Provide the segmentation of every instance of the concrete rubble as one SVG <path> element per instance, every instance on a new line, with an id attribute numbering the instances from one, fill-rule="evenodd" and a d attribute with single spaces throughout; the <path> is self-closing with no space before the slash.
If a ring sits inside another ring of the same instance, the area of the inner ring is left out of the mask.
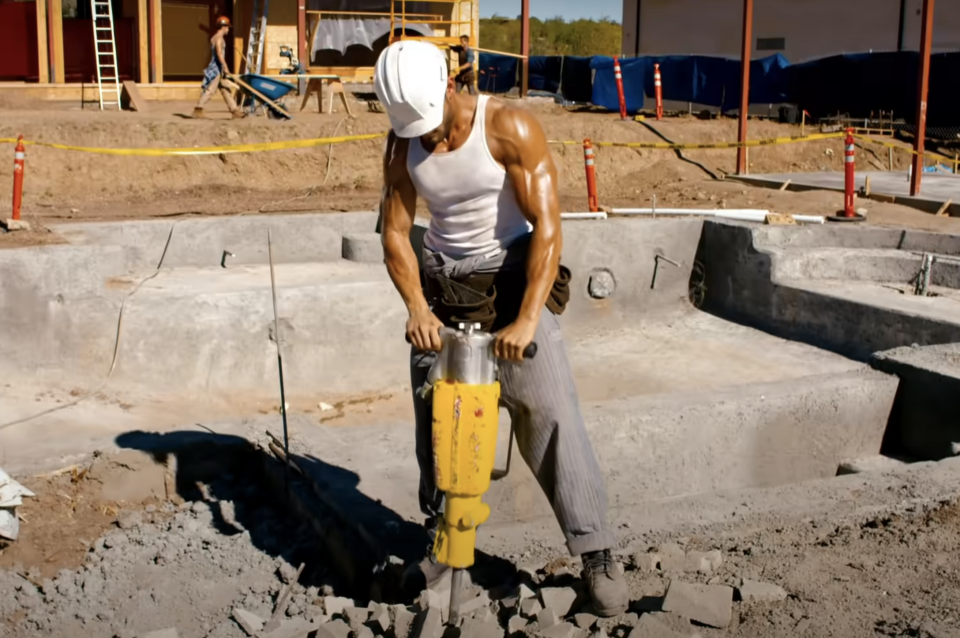
<path id="1" fill-rule="evenodd" d="M 732 620 L 733 588 L 725 585 L 708 585 L 694 584 L 673 580 L 669 585 L 663 601 L 662 610 L 670 612 L 674 612 L 689 619 L 711 627 L 726 628 Z"/>
<path id="2" fill-rule="evenodd" d="M 741 584 L 737 590 L 740 600 L 747 603 L 779 602 L 786 599 L 788 595 L 786 591 L 778 585 L 743 579 Z"/>

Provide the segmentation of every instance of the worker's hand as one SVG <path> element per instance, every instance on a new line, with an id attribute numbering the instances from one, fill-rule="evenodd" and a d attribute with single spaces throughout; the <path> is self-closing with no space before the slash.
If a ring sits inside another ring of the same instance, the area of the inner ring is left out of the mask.
<path id="1" fill-rule="evenodd" d="M 432 311 L 428 308 L 421 311 L 411 312 L 406 325 L 406 331 L 411 343 L 420 351 L 440 351 L 442 343 L 439 334 L 439 330 L 443 324 Z"/>
<path id="2" fill-rule="evenodd" d="M 519 319 L 497 333 L 494 344 L 495 355 L 501 359 L 518 362 L 523 361 L 523 352 L 533 340 L 536 332 L 537 322 L 524 319 Z"/>

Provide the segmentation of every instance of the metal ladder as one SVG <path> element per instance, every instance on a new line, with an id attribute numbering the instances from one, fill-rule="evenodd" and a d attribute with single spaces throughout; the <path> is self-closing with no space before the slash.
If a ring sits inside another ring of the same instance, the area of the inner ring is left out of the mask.
<path id="1" fill-rule="evenodd" d="M 120 97 L 120 86 L 117 61 L 111 0 L 91 0 L 91 5 L 97 74 L 99 102 L 101 111 L 106 106 L 116 105 L 117 110 L 121 110 Z M 106 51 L 101 47 L 109 47 Z"/>
<path id="2" fill-rule="evenodd" d="M 254 0 L 253 5 L 253 12 L 251 18 L 251 26 L 248 41 L 248 46 L 246 60 L 248 73 L 259 74 L 262 72 L 262 63 L 264 43 L 264 36 L 267 25 L 267 18 L 269 10 L 269 0 Z"/>

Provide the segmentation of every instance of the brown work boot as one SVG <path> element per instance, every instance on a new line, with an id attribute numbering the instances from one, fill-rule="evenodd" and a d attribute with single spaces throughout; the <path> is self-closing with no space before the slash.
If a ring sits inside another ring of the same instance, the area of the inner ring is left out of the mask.
<path id="1" fill-rule="evenodd" d="M 629 591 L 623 576 L 609 549 L 582 554 L 583 570 L 583 578 L 587 581 L 595 613 L 601 617 L 612 617 L 625 613 L 629 605 Z"/>
<path id="2" fill-rule="evenodd" d="M 196 119 L 203 118 L 204 118 L 204 112 L 202 108 L 200 107 L 195 107 L 194 111 L 193 109 L 192 117 Z"/>
<path id="3" fill-rule="evenodd" d="M 246 117 L 246 115 L 243 111 L 239 110 L 237 110 L 232 112 L 232 119 L 242 119 Z"/>

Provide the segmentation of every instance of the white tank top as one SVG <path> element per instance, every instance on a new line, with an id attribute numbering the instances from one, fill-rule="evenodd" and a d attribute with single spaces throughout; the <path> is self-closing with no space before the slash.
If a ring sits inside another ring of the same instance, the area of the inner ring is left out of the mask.
<path id="1" fill-rule="evenodd" d="M 419 196 L 425 200 L 432 217 L 424 242 L 427 248 L 457 258 L 481 255 L 490 256 L 497 254 L 512 241 L 532 231 L 532 226 L 520 211 L 513 187 L 504 169 L 493 157 L 488 147 L 485 128 L 485 114 L 488 96 L 479 96 L 472 129 L 466 141 L 461 147 L 447 153 L 427 153 L 418 137 L 410 140 L 407 158 L 408 172 Z"/>

